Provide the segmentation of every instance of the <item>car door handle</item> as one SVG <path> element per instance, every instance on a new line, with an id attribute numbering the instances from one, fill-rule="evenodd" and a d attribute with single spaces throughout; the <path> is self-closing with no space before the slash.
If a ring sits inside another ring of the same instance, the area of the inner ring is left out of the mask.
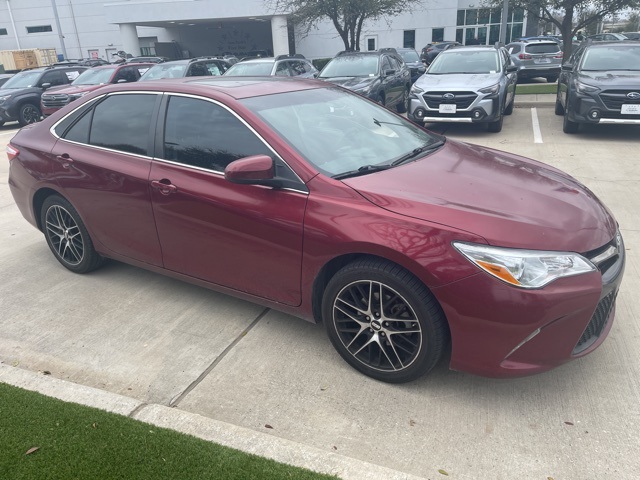
<path id="1" fill-rule="evenodd" d="M 69 166 L 75 161 L 66 153 L 61 154 L 63 155 L 59 155 L 55 157 L 56 161 L 57 161 L 61 164 L 64 169 L 71 167 Z"/>
<path id="2" fill-rule="evenodd" d="M 166 179 L 160 180 L 151 180 L 151 186 L 156 189 L 160 191 L 160 193 L 164 195 L 168 195 L 174 193 L 178 190 L 175 185 L 171 184 L 170 180 Z"/>

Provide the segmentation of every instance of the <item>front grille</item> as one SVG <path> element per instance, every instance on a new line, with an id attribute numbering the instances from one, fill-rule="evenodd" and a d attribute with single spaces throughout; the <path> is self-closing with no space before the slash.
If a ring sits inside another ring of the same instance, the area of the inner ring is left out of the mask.
<path id="1" fill-rule="evenodd" d="M 455 104 L 458 109 L 468 109 L 477 97 L 477 94 L 473 92 L 449 92 L 447 91 L 437 92 L 430 91 L 422 95 L 429 108 L 438 109 L 440 104 Z M 442 97 L 446 94 L 454 94 L 454 99 L 445 99 Z"/>
<path id="2" fill-rule="evenodd" d="M 578 354 L 585 350 L 595 342 L 601 334 L 606 325 L 615 302 L 617 291 L 613 291 L 601 299 L 599 302 L 594 313 L 591 318 L 590 321 L 573 351 L 574 355 Z"/>
<path id="3" fill-rule="evenodd" d="M 44 107 L 53 108 L 63 107 L 69 103 L 69 95 L 42 95 L 42 103 Z"/>
<path id="4" fill-rule="evenodd" d="M 640 99 L 633 100 L 628 98 L 627 94 L 632 92 L 632 90 L 606 90 L 598 94 L 601 100 L 607 108 L 611 110 L 620 111 L 623 104 L 640 104 Z M 627 114 L 623 117 L 629 117 Z M 638 90 L 634 90 L 634 92 L 638 92 Z"/>

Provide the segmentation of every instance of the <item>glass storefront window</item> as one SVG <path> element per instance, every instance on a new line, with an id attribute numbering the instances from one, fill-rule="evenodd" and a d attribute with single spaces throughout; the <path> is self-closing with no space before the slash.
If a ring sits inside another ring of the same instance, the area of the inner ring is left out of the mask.
<path id="1" fill-rule="evenodd" d="M 521 8 L 517 8 L 513 10 L 513 21 L 516 22 L 523 22 L 524 20 L 524 10 Z"/>
<path id="2" fill-rule="evenodd" d="M 457 13 L 457 25 L 460 26 L 465 24 L 465 10 L 458 10 Z"/>
<path id="3" fill-rule="evenodd" d="M 487 27 L 478 27 L 478 34 L 477 34 L 480 45 L 486 45 L 487 43 Z"/>
<path id="4" fill-rule="evenodd" d="M 490 10 L 488 9 L 480 9 L 478 13 L 478 20 L 477 20 L 479 25 L 485 25 L 490 23 Z"/>
<path id="5" fill-rule="evenodd" d="M 490 26 L 489 35 L 489 44 L 493 45 L 497 42 L 499 41 L 500 31 L 500 26 L 499 24 L 497 25 L 492 25 Z"/>
<path id="6" fill-rule="evenodd" d="M 432 31 L 432 42 L 440 42 L 444 41 L 444 28 L 434 28 Z"/>
<path id="7" fill-rule="evenodd" d="M 456 31 L 456 41 L 461 44 L 463 43 L 463 41 L 464 29 L 460 28 L 459 27 Z"/>
<path id="8" fill-rule="evenodd" d="M 493 8 L 495 9 L 491 9 L 490 22 L 491 23 L 501 23 L 501 18 L 502 10 L 498 8 Z"/>
<path id="9" fill-rule="evenodd" d="M 477 23 L 478 14 L 478 10 L 474 9 L 468 9 L 470 10 L 466 10 L 466 19 L 465 24 L 468 25 L 476 25 Z"/>

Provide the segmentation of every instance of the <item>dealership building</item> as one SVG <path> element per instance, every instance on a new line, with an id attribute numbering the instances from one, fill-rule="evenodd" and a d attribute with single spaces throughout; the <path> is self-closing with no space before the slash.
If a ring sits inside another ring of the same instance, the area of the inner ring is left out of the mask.
<path id="1" fill-rule="evenodd" d="M 308 33 L 291 23 L 289 12 L 276 12 L 263 0 L 116 0 L 0 0 L 0 50 L 54 48 L 66 58 L 100 58 L 111 60 L 116 52 L 122 50 L 135 56 L 169 53 L 172 58 L 181 58 L 229 53 L 242 56 L 254 51 L 266 51 L 272 54 L 300 53 L 309 58 L 331 57 L 345 47 L 330 21 L 322 23 Z M 375 22 L 365 21 L 360 44 L 360 50 L 373 50 L 383 47 L 412 47 L 418 49 L 431 42 L 453 40 L 465 43 L 477 36 L 480 43 L 491 44 L 499 40 L 501 9 L 478 8 L 478 0 L 426 0 L 410 12 Z M 514 10 L 508 14 L 507 41 L 525 34 L 535 34 L 535 25 L 527 26 L 527 20 L 522 10 Z"/>

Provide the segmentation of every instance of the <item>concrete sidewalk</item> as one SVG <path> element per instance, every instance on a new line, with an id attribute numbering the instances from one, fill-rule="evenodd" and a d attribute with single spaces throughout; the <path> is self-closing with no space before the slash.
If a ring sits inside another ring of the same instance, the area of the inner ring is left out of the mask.
<path id="1" fill-rule="evenodd" d="M 556 98 L 556 94 L 519 94 L 515 96 L 515 108 L 540 107 L 547 107 L 555 105 Z"/>

